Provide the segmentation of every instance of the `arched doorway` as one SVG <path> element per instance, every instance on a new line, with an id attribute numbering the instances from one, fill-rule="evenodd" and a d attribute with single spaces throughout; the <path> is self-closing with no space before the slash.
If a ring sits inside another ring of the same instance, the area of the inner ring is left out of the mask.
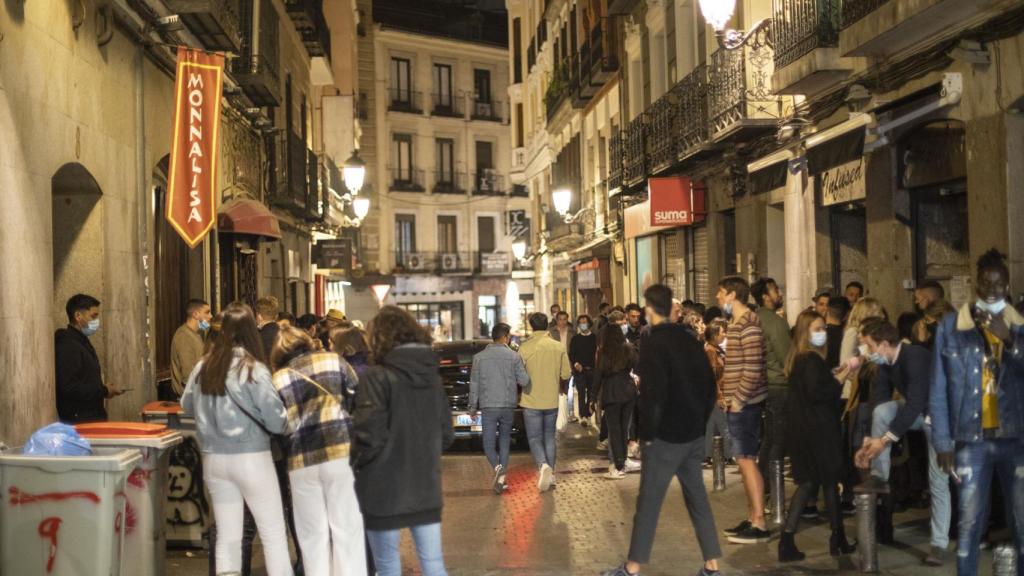
<path id="1" fill-rule="evenodd" d="M 53 326 L 58 327 L 67 325 L 65 306 L 68 299 L 77 292 L 94 296 L 102 302 L 105 298 L 104 258 L 105 244 L 103 217 L 102 191 L 92 174 L 80 163 L 67 163 L 56 171 L 51 180 L 52 202 L 53 278 Z M 93 344 L 100 358 L 104 357 L 104 338 L 93 338 Z"/>

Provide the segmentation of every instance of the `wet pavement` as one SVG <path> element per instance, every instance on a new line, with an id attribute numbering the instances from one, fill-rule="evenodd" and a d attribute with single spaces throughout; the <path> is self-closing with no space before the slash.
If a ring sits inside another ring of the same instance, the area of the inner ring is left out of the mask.
<path id="1" fill-rule="evenodd" d="M 443 520 L 444 549 L 449 573 L 454 576 L 592 575 L 621 562 L 628 548 L 639 475 L 635 473 L 622 480 L 606 480 L 607 462 L 595 449 L 596 438 L 593 432 L 571 424 L 560 441 L 557 488 L 545 495 L 537 492 L 535 470 L 528 451 L 514 452 L 510 464 L 510 490 L 500 497 L 490 490 L 491 472 L 483 455 L 468 447 L 444 456 L 445 510 Z M 721 538 L 724 557 L 720 564 L 724 575 L 787 575 L 860 574 L 855 565 L 856 555 L 835 560 L 828 555 L 829 528 L 824 519 L 803 522 L 796 543 L 808 556 L 803 563 L 781 566 L 776 561 L 777 540 L 761 545 L 733 545 Z M 645 576 L 691 575 L 697 572 L 702 561 L 677 483 L 673 481 L 663 508 L 651 564 L 642 571 Z M 926 568 L 920 564 L 928 548 L 928 510 L 913 510 L 896 515 L 896 546 L 879 547 L 879 564 L 882 574 L 912 576 L 956 573 L 952 562 L 941 568 Z M 745 497 L 736 467 L 727 469 L 727 488 L 710 496 L 719 530 L 736 524 L 745 517 Z M 168 553 L 167 574 L 171 576 L 197 576 L 207 574 L 207 552 L 173 550 Z M 407 533 L 403 538 L 403 574 L 420 574 Z M 991 553 L 983 554 L 981 575 L 991 574 Z M 856 532 L 853 518 L 847 518 L 847 531 L 852 540 Z M 705 472 L 706 486 L 712 487 L 711 470 Z M 263 565 L 257 549 L 255 565 Z M 264 574 L 259 567 L 253 574 Z"/>

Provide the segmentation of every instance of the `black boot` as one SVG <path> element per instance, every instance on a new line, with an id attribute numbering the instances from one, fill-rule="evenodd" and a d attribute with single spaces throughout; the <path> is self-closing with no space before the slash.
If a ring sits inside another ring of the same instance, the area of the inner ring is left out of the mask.
<path id="1" fill-rule="evenodd" d="M 878 544 L 889 545 L 894 544 L 893 514 L 894 508 L 894 497 L 890 494 L 880 496 L 881 505 L 877 508 L 876 527 L 876 536 Z"/>
<path id="2" fill-rule="evenodd" d="M 830 555 L 836 557 L 853 553 L 856 549 L 856 545 L 848 542 L 846 537 L 844 528 L 841 527 L 837 530 L 833 530 L 830 539 Z"/>
<path id="3" fill-rule="evenodd" d="M 801 561 L 805 559 L 805 554 L 798 550 L 796 546 L 793 533 L 783 532 L 782 531 L 778 547 L 779 562 L 784 563 Z"/>

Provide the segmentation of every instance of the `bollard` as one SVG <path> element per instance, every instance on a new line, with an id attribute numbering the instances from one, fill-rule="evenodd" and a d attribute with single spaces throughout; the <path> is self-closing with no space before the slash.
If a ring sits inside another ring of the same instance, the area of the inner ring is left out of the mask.
<path id="1" fill-rule="evenodd" d="M 993 576 L 1016 576 L 1017 572 L 1017 556 L 1014 544 L 1005 543 L 995 547 L 993 551 Z"/>
<path id="2" fill-rule="evenodd" d="M 857 529 L 858 537 L 858 549 L 861 573 L 875 573 L 879 571 L 875 529 L 877 512 L 876 505 L 877 496 L 872 493 L 858 493 L 855 497 Z"/>
<path id="3" fill-rule="evenodd" d="M 725 473 L 724 439 L 717 435 L 713 437 L 713 453 L 712 457 L 713 463 L 713 489 L 715 492 L 724 490 L 726 486 Z"/>
<path id="4" fill-rule="evenodd" d="M 769 462 L 769 469 L 771 496 L 771 520 L 774 526 L 781 526 L 784 521 L 785 495 L 784 491 L 783 462 L 780 460 L 773 460 Z"/>

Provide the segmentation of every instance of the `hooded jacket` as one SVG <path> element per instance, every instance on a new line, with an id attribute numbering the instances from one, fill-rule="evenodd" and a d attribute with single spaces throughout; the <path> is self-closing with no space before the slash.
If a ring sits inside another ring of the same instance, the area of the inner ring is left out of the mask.
<path id="1" fill-rule="evenodd" d="M 66 423 L 76 423 L 107 420 L 107 415 L 104 404 L 108 389 L 103 385 L 100 365 L 97 354 L 88 337 L 79 330 L 70 326 L 55 333 L 55 363 L 57 411 L 59 419 Z"/>
<path id="2" fill-rule="evenodd" d="M 442 506 L 441 454 L 454 440 L 451 410 L 440 377 L 438 357 L 427 344 L 406 344 L 394 348 L 376 365 L 368 369 L 356 393 L 356 407 L 353 415 L 354 429 L 352 462 L 356 473 L 356 488 L 366 528 L 370 530 L 390 530 L 440 522 Z"/>

